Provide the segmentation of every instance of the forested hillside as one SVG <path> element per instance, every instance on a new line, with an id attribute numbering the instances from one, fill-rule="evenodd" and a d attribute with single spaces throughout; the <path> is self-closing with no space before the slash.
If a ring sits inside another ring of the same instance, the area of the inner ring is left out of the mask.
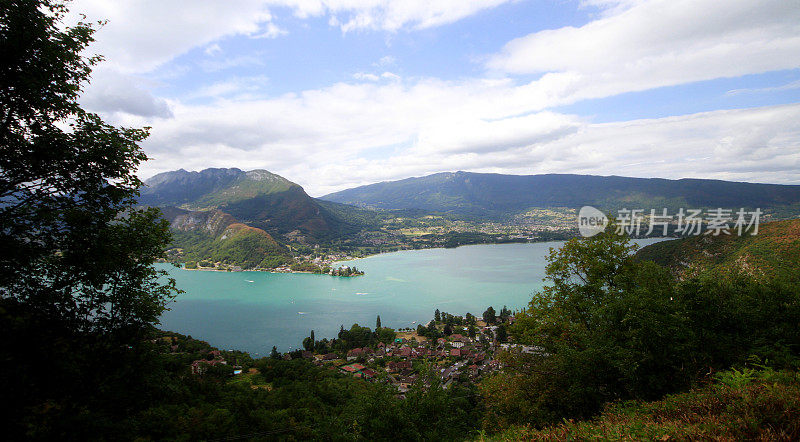
<path id="1" fill-rule="evenodd" d="M 645 260 L 650 260 L 669 268 L 677 275 L 684 276 L 704 271 L 721 271 L 733 269 L 739 270 L 757 277 L 774 277 L 780 274 L 797 275 L 797 264 L 800 260 L 800 219 L 792 219 L 761 224 L 756 235 L 744 234 L 721 235 L 716 237 L 707 235 L 693 236 L 677 240 L 670 240 L 649 245 L 638 252 L 637 256 Z"/>

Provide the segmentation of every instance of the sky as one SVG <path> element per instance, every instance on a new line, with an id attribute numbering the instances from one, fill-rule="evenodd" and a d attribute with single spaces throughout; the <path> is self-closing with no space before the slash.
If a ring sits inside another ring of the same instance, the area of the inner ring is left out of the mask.
<path id="1" fill-rule="evenodd" d="M 456 170 L 517 174 L 564 173 L 671 178 L 701 178 L 800 185 L 800 0 L 157 0 L 74 0 L 68 22 L 105 20 L 88 52 L 105 56 L 80 99 L 83 106 L 114 124 L 129 127 L 151 126 L 151 136 L 141 145 L 151 159 L 138 169 L 141 178 L 176 169 L 199 170 L 211 167 L 270 170 L 302 185 L 313 197 L 364 184 Z"/>

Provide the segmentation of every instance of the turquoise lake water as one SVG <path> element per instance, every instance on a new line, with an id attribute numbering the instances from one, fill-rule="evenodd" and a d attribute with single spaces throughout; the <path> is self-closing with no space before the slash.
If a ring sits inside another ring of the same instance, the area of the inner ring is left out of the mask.
<path id="1" fill-rule="evenodd" d="M 461 315 L 470 312 L 479 316 L 490 304 L 498 311 L 504 304 L 513 309 L 525 307 L 535 292 L 542 287 L 547 253 L 551 247 L 560 247 L 562 242 L 465 246 L 452 249 L 429 249 L 389 253 L 342 263 L 366 271 L 364 276 L 347 278 L 307 274 L 280 274 L 261 272 L 229 272 L 189 271 L 162 264 L 158 267 L 167 269 L 183 291 L 161 318 L 161 328 L 190 335 L 223 349 L 238 349 L 261 355 L 267 355 L 274 344 L 281 352 L 296 349 L 313 328 L 317 339 L 336 337 L 341 324 L 348 328 L 354 323 L 374 328 L 377 314 L 381 316 L 383 326 L 395 328 L 412 327 L 432 319 L 435 309 Z M 659 240 L 637 240 L 642 246 Z"/>

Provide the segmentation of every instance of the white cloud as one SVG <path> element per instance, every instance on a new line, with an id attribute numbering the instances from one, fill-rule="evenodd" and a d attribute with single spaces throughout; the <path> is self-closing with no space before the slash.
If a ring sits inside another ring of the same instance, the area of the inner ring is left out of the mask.
<path id="1" fill-rule="evenodd" d="M 222 51 L 221 47 L 217 44 L 216 43 L 209 45 L 204 51 L 205 55 L 213 56 L 218 54 L 222 52 Z"/>
<path id="2" fill-rule="evenodd" d="M 364 81 L 376 82 L 382 79 L 386 80 L 395 81 L 400 81 L 401 77 L 391 72 L 386 71 L 379 75 L 378 74 L 370 73 L 360 72 L 353 74 L 353 78 L 357 80 Z"/>
<path id="3" fill-rule="evenodd" d="M 352 75 L 355 80 L 370 81 L 374 82 L 379 80 L 380 76 L 370 73 L 359 72 Z"/>
<path id="4" fill-rule="evenodd" d="M 269 8 L 287 7 L 300 17 L 328 15 L 344 32 L 363 29 L 389 31 L 427 28 L 452 23 L 486 9 L 494 7 L 512 0 L 412 0 L 395 1 L 381 0 L 174 0 L 167 1 L 148 0 L 76 0 L 69 5 L 72 16 L 69 22 L 76 22 L 81 14 L 85 14 L 88 21 L 109 20 L 95 36 L 97 40 L 90 49 L 106 57 L 108 65 L 122 72 L 149 72 L 190 49 L 207 45 L 227 36 L 236 35 L 247 35 L 257 38 L 274 38 L 288 33 L 275 22 Z M 214 53 L 217 49 L 212 45 L 206 50 Z"/>
<path id="5" fill-rule="evenodd" d="M 393 65 L 396 63 L 396 58 L 392 56 L 388 55 L 383 57 L 382 57 L 375 63 L 373 63 L 374 66 L 379 67 L 383 67 Z"/>
<path id="6" fill-rule="evenodd" d="M 724 2 L 687 0 L 651 0 L 626 2 L 613 8 L 614 13 L 577 28 L 571 27 L 540 31 L 508 42 L 500 53 L 490 57 L 486 64 L 489 69 L 509 74 L 549 73 L 551 77 L 563 77 L 562 82 L 570 83 L 566 94 L 574 99 L 599 97 L 697 81 L 800 67 L 800 9 L 795 2 L 783 0 L 729 0 Z"/>
<path id="7" fill-rule="evenodd" d="M 486 152 L 430 152 L 424 156 L 411 150 L 392 158 L 368 161 L 360 159 L 330 163 L 320 167 L 302 163 L 286 170 L 287 175 L 307 184 L 312 193 L 320 195 L 354 186 L 444 171 L 464 170 L 482 172 L 521 174 L 556 173 L 570 173 L 671 178 L 704 178 L 754 182 L 800 184 L 800 104 L 751 109 L 718 111 L 674 117 L 602 124 L 584 124 L 571 133 L 537 144 L 521 147 L 526 141 Z"/>
<path id="8" fill-rule="evenodd" d="M 780 86 L 757 88 L 753 88 L 737 89 L 726 92 L 726 95 L 735 95 L 749 93 L 764 93 L 785 91 L 789 90 L 800 89 L 800 80 L 797 80 Z"/>
<path id="9" fill-rule="evenodd" d="M 452 23 L 486 9 L 492 8 L 513 0 L 404 0 L 400 1 L 384 0 L 267 0 L 270 4 L 291 7 L 298 17 L 320 16 L 327 14 L 331 16 L 331 25 L 340 27 L 343 32 L 366 29 L 371 30 L 397 31 L 401 29 L 423 29 Z"/>
<path id="10" fill-rule="evenodd" d="M 144 81 L 129 75 L 121 74 L 114 70 L 101 67 L 94 70 L 92 74 L 92 81 L 81 96 L 81 104 L 87 109 L 94 112 L 109 114 L 122 113 L 144 117 L 153 117 L 168 118 L 172 116 L 168 103 L 163 99 L 153 96 L 143 85 Z"/>
<path id="11" fill-rule="evenodd" d="M 264 88 L 269 82 L 269 78 L 265 76 L 251 76 L 249 77 L 234 77 L 205 86 L 188 95 L 188 98 L 228 98 L 249 100 L 253 99 L 263 92 Z"/>
<path id="12" fill-rule="evenodd" d="M 736 110 L 601 125 L 547 109 L 584 99 L 720 77 L 729 77 L 800 66 L 800 10 L 790 1 L 692 1 L 584 0 L 584 5 L 603 8 L 599 18 L 583 26 L 541 31 L 508 43 L 500 53 L 488 59 L 486 67 L 500 73 L 499 77 L 446 81 L 428 78 L 401 78 L 388 70 L 395 60 L 385 57 L 374 64 L 375 72 L 355 73 L 353 82 L 269 98 L 261 96 L 266 77 L 228 77 L 186 95 L 185 99 L 212 98 L 207 104 L 162 100 L 151 95 L 135 74 L 149 72 L 191 48 L 204 48 L 207 56 L 199 66 L 209 72 L 262 64 L 264 59 L 259 53 L 224 58 L 218 41 L 225 36 L 275 37 L 284 32 L 268 10 L 286 6 L 299 17 L 326 16 L 343 31 L 366 30 L 400 31 L 443 25 L 498 5 L 507 0 L 468 1 L 288 0 L 191 1 L 179 2 L 79 0 L 72 4 L 73 11 L 89 13 L 89 19 L 110 18 L 91 51 L 105 54 L 109 60 L 82 99 L 86 106 L 111 116 L 115 123 L 134 126 L 153 125 L 152 136 L 144 145 L 154 160 L 142 166 L 142 177 L 166 170 L 215 167 L 268 168 L 304 185 L 310 193 L 318 195 L 355 185 L 449 170 L 519 173 L 565 172 L 643 176 L 716 178 L 768 182 L 800 183 L 800 105 Z M 518 74 L 543 74 L 538 79 L 522 84 L 513 77 Z M 395 152 L 374 160 L 368 153 L 376 151 Z"/>
<path id="13" fill-rule="evenodd" d="M 457 82 L 424 79 L 382 83 L 340 83 L 329 87 L 268 99 L 244 100 L 217 99 L 214 103 L 200 106 L 172 103 L 174 118 L 155 125 L 145 148 L 155 161 L 143 166 L 142 176 L 179 168 L 196 169 L 215 167 L 266 168 L 304 185 L 310 193 L 317 195 L 359 184 L 449 170 L 465 170 L 511 173 L 539 173 L 560 172 L 626 175 L 630 176 L 697 177 L 769 182 L 800 182 L 800 105 L 714 112 L 684 116 L 596 125 L 586 120 L 549 111 L 525 111 L 542 105 L 528 102 L 529 85 L 517 86 L 507 80 L 468 80 Z M 369 151 L 397 152 L 370 159 Z"/>
<path id="14" fill-rule="evenodd" d="M 150 0 L 76 0 L 69 5 L 72 14 L 86 13 L 88 20 L 108 20 L 107 24 L 95 34 L 97 41 L 90 47 L 91 51 L 104 55 L 109 66 L 124 72 L 148 72 L 179 55 L 193 48 L 209 44 L 225 36 L 241 34 L 248 35 L 260 33 L 273 20 L 264 0 L 232 0 L 223 2 L 214 0 L 172 0 L 168 1 Z"/>
<path id="15" fill-rule="evenodd" d="M 265 25 L 265 29 L 261 32 L 253 36 L 253 38 L 276 38 L 285 35 L 289 32 L 279 27 L 271 22 Z"/>
<path id="16" fill-rule="evenodd" d="M 559 139 L 578 130 L 582 123 L 575 117 L 551 112 L 542 112 L 523 116 L 491 121 L 461 115 L 453 119 L 446 117 L 435 119 L 421 128 L 417 141 L 409 153 L 415 155 L 473 153 L 480 154 L 506 151 L 523 147 L 539 145 Z"/>

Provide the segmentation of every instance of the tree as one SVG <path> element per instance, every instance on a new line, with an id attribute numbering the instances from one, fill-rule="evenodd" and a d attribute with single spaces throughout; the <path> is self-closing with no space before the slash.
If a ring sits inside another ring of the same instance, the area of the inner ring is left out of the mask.
<path id="1" fill-rule="evenodd" d="M 507 318 L 511 315 L 511 311 L 504 305 L 499 314 L 500 322 L 506 322 Z"/>
<path id="2" fill-rule="evenodd" d="M 505 326 L 501 324 L 497 328 L 496 333 L 496 337 L 497 341 L 502 343 L 507 341 L 507 331 Z"/>
<path id="3" fill-rule="evenodd" d="M 281 359 L 281 355 L 280 354 L 277 350 L 277 346 L 273 346 L 270 354 L 270 358 L 275 359 Z"/>
<path id="4" fill-rule="evenodd" d="M 448 322 L 444 327 L 443 332 L 445 336 L 448 336 L 452 334 L 452 328 L 450 324 Z"/>
<path id="5" fill-rule="evenodd" d="M 394 330 L 386 327 L 383 327 L 377 330 L 376 329 L 377 340 L 385 344 L 389 344 L 393 342 L 396 338 L 396 334 Z"/>
<path id="6" fill-rule="evenodd" d="M 487 308 L 487 309 L 483 314 L 483 318 L 486 323 L 489 324 L 494 324 L 496 321 L 496 314 L 494 308 L 491 306 Z"/>
<path id="7" fill-rule="evenodd" d="M 380 315 L 377 315 L 376 324 L 376 330 L 381 328 L 381 320 Z"/>
<path id="8" fill-rule="evenodd" d="M 439 331 L 434 322 L 430 322 L 428 325 L 426 333 L 426 337 L 432 340 L 434 340 L 440 337 L 441 337 L 441 335 Z"/>
<path id="9" fill-rule="evenodd" d="M 134 333 L 155 322 L 175 292 L 174 285 L 158 283 L 159 274 L 150 264 L 162 255 L 169 238 L 168 224 L 161 220 L 158 209 L 134 209 L 141 181 L 134 175 L 136 167 L 147 158 L 138 145 L 147 135 L 147 130 L 114 128 L 79 107 L 78 95 L 99 57 L 84 58 L 81 54 L 92 40 L 93 28 L 84 23 L 62 30 L 58 28 L 67 8 L 50 0 L 4 3 L 0 33 L 0 52 L 4 61 L 0 73 L 0 199 L 0 238 L 5 250 L 0 259 L 0 295 L 5 299 L 13 299 L 55 320 L 69 323 L 72 329 L 85 331 Z"/>
<path id="10" fill-rule="evenodd" d="M 135 208 L 140 182 L 134 171 L 147 157 L 138 144 L 148 136 L 147 129 L 115 128 L 80 107 L 78 98 L 100 56 L 84 57 L 86 47 L 93 39 L 94 27 L 84 22 L 68 28 L 62 24 L 67 8 L 54 0 L 5 1 L 0 7 L 0 146 L 0 294 L 0 310 L 5 364 L 0 369 L 0 389 L 21 411 L 46 402 L 57 408 L 80 407 L 82 402 L 108 408 L 110 414 L 129 398 L 86 398 L 117 386 L 100 385 L 113 379 L 125 379 L 126 385 L 141 381 L 144 374 L 135 370 L 147 347 L 145 338 L 177 291 L 174 282 L 152 266 L 170 242 L 169 226 L 157 209 Z M 11 421 L 32 427 L 34 415 L 10 416 Z M 52 372 L 71 380 L 66 383 Z M 100 369 L 106 376 L 94 376 Z"/>
<path id="11" fill-rule="evenodd" d="M 544 354 L 504 353 L 501 357 L 506 371 L 485 385 L 490 408 L 504 409 L 503 415 L 490 416 L 493 425 L 509 421 L 528 422 L 539 425 L 559 419 L 585 417 L 598 411 L 603 403 L 614 400 L 655 398 L 686 385 L 693 370 L 687 343 L 691 341 L 691 331 L 680 314 L 681 309 L 674 301 L 674 281 L 667 270 L 651 262 L 640 262 L 631 254 L 635 249 L 627 237 L 617 235 L 611 231 L 594 237 L 572 239 L 557 250 L 551 249 L 546 270 L 548 284 L 531 301 L 528 308 L 517 315 L 510 331 L 516 342 L 541 346 Z M 542 392 L 534 401 L 516 393 L 523 391 Z M 502 340 L 505 329 L 502 324 L 497 331 L 497 340 Z"/>
<path id="12" fill-rule="evenodd" d="M 441 314 L 438 308 L 435 310 L 434 321 L 439 322 L 441 321 Z"/>
<path id="13" fill-rule="evenodd" d="M 475 338 L 476 334 L 476 329 L 474 325 L 470 324 L 468 327 L 468 336 L 473 339 Z"/>
<path id="14" fill-rule="evenodd" d="M 467 312 L 465 316 L 465 320 L 466 324 L 471 325 L 475 325 L 476 321 L 476 320 L 475 316 L 468 312 Z"/>

